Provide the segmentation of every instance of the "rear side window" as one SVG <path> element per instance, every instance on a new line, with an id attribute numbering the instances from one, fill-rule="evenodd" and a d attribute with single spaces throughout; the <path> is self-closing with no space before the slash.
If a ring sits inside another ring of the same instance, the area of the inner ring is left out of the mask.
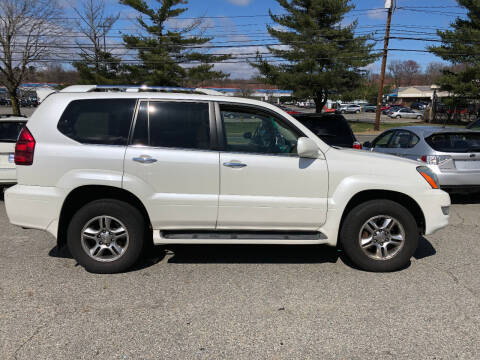
<path id="1" fill-rule="evenodd" d="M 136 103 L 136 99 L 89 99 L 87 100 L 76 100 L 71 102 L 67 107 L 62 115 L 58 124 L 58 130 L 67 137 L 84 144 L 121 145 L 126 145 Z"/>
<path id="2" fill-rule="evenodd" d="M 25 125 L 25 122 L 19 122 L 7 121 L 5 122 L 0 122 L 0 142 L 11 143 L 15 143 L 21 130 Z"/>
<path id="3" fill-rule="evenodd" d="M 138 113 L 132 143 L 134 145 L 143 145 L 155 147 L 194 149 L 206 150 L 210 148 L 209 103 L 183 102 L 147 101 L 141 102 Z"/>
<path id="4" fill-rule="evenodd" d="M 396 131 L 395 134 L 392 139 L 389 146 L 391 148 L 413 148 L 419 141 L 419 137 L 414 134 L 408 131 L 400 130 L 401 131 Z"/>
<path id="5" fill-rule="evenodd" d="M 426 142 L 435 150 L 441 152 L 451 152 L 455 153 L 470 152 L 480 152 L 480 133 L 475 133 L 444 133 L 434 134 L 426 138 Z"/>

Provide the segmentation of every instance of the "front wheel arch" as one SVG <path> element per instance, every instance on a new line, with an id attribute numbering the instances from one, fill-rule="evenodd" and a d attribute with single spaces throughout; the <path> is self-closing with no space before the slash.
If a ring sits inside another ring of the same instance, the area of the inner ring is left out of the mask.
<path id="1" fill-rule="evenodd" d="M 386 190 L 365 190 L 354 195 L 349 201 L 344 209 L 340 223 L 339 229 L 342 228 L 344 220 L 351 210 L 362 203 L 372 200 L 390 200 L 399 203 L 411 212 L 416 221 L 420 234 L 425 234 L 426 226 L 425 217 L 423 211 L 415 200 L 409 196 L 403 193 Z"/>

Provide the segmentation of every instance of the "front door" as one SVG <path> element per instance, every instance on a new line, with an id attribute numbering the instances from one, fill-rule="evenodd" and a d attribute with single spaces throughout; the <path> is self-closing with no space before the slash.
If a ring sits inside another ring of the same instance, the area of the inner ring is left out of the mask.
<path id="1" fill-rule="evenodd" d="M 316 230 L 326 221 L 328 183 L 328 173 L 326 161 L 321 159 L 306 159 L 298 157 L 296 147 L 298 138 L 304 135 L 278 114 L 251 106 L 220 104 L 217 120 L 221 128 L 220 135 L 223 150 L 220 154 L 220 188 L 219 211 L 217 229 L 295 230 Z"/>
<path id="2" fill-rule="evenodd" d="M 179 101 L 140 101 L 131 143 L 126 150 L 123 183 L 123 187 L 140 197 L 147 209 L 154 229 L 214 229 L 217 219 L 219 180 L 219 152 L 212 150 L 211 122 L 213 124 L 213 105 L 207 102 Z"/>

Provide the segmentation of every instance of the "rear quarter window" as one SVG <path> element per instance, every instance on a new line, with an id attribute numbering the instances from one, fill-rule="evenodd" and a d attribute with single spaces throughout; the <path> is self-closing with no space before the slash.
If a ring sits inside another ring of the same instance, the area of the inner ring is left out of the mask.
<path id="1" fill-rule="evenodd" d="M 88 99 L 86 100 L 75 100 L 70 103 L 65 110 L 60 119 L 57 128 L 61 133 L 70 138 L 81 143 L 88 144 L 117 145 L 127 145 L 128 137 L 137 99 Z"/>

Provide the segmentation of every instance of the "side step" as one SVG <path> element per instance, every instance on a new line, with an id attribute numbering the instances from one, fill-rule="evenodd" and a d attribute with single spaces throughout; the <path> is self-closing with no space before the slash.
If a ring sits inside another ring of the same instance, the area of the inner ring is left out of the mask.
<path id="1" fill-rule="evenodd" d="M 327 242 L 327 237 L 323 234 L 319 232 L 305 231 L 290 232 L 282 231 L 227 231 L 223 231 L 165 230 L 164 231 L 154 230 L 154 244 L 235 244 L 319 244 Z"/>

